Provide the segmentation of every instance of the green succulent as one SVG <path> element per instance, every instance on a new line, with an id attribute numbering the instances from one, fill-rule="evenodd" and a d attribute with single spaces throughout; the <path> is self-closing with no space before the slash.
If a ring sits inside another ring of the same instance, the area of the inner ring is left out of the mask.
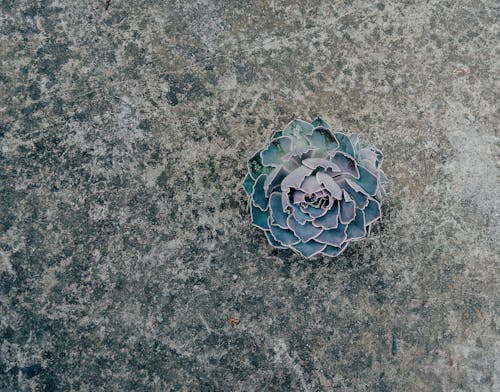
<path id="1" fill-rule="evenodd" d="M 289 248 L 306 258 L 321 254 L 333 257 L 342 253 L 349 242 L 366 238 L 369 232 L 371 225 L 381 217 L 380 203 L 384 195 L 384 189 L 387 179 L 380 167 L 383 159 L 382 153 L 374 147 L 360 147 L 358 137 L 332 130 L 328 123 L 318 117 L 311 123 L 298 119 L 291 121 L 283 131 L 274 132 L 270 143 L 263 149 L 256 152 L 248 161 L 248 173 L 243 182 L 243 186 L 248 196 L 248 204 L 253 224 L 263 230 L 270 244 L 277 248 Z"/>

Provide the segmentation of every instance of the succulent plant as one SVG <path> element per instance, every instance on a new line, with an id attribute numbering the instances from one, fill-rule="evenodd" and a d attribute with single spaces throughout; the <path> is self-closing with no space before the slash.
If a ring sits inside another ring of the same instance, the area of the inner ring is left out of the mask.
<path id="1" fill-rule="evenodd" d="M 283 131 L 275 131 L 268 146 L 256 152 L 248 161 L 248 173 L 243 182 L 243 186 L 248 196 L 248 206 L 253 224 L 264 231 L 269 243 L 276 248 L 289 248 L 307 258 L 320 254 L 333 257 L 342 253 L 349 242 L 359 240 L 368 236 L 372 224 L 381 217 L 380 205 L 387 179 L 381 169 L 382 153 L 374 147 L 360 147 L 358 136 L 335 131 L 320 117 L 311 123 L 298 119 L 291 121 Z"/>

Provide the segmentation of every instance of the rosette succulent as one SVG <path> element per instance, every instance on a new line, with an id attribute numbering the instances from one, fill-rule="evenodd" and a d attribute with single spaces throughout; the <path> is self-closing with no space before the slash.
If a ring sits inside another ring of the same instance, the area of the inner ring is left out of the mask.
<path id="1" fill-rule="evenodd" d="M 369 233 L 372 224 L 381 217 L 380 202 L 384 194 L 384 184 L 388 181 L 381 169 L 382 153 L 374 147 L 361 147 L 357 136 L 334 131 L 324 120 L 318 118 L 311 123 L 298 119 L 291 121 L 284 130 L 275 132 L 268 146 L 256 152 L 248 161 L 248 173 L 242 184 L 249 199 L 248 204 L 253 224 L 263 230 L 270 244 L 278 248 L 289 248 L 307 258 L 320 254 L 334 257 L 343 252 L 349 242 L 365 238 Z"/>

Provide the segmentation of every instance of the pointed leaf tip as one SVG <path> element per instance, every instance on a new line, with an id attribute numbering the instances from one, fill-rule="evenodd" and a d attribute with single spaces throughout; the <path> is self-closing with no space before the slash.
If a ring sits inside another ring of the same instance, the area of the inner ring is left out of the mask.
<path id="1" fill-rule="evenodd" d="M 247 174 L 242 184 L 245 191 L 248 196 L 250 196 L 253 190 L 253 188 L 255 181 L 250 175 L 251 174 Z"/>
<path id="2" fill-rule="evenodd" d="M 331 129 L 331 127 L 326 121 L 319 117 L 317 117 L 314 121 L 313 119 L 312 125 L 315 127 L 322 127 L 326 128 Z"/>
<path id="3" fill-rule="evenodd" d="M 319 243 L 313 240 L 306 242 L 300 242 L 297 244 L 292 246 L 292 248 L 299 252 L 300 254 L 306 258 L 310 258 L 320 253 L 326 246 L 325 244 Z"/>

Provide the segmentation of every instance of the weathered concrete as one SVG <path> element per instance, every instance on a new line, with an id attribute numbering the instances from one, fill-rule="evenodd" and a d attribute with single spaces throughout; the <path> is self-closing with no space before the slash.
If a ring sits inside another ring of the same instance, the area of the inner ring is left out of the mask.
<path id="1" fill-rule="evenodd" d="M 500 391 L 498 169 L 495 162 L 499 116 L 498 3 L 493 0 L 449 1 L 281 1 L 205 0 L 153 2 L 112 0 L 106 13 L 103 1 L 0 1 L 0 391 L 253 391 Z M 350 247 L 342 257 L 305 262 L 290 252 L 271 250 L 261 231 L 250 225 L 240 184 L 245 172 L 245 159 L 268 140 L 270 133 L 296 116 L 310 119 L 320 114 L 343 131 L 356 132 L 385 152 L 384 169 L 391 181 L 383 219 L 369 240 Z M 239 317 L 240 325 L 229 325 L 228 317 Z"/>

